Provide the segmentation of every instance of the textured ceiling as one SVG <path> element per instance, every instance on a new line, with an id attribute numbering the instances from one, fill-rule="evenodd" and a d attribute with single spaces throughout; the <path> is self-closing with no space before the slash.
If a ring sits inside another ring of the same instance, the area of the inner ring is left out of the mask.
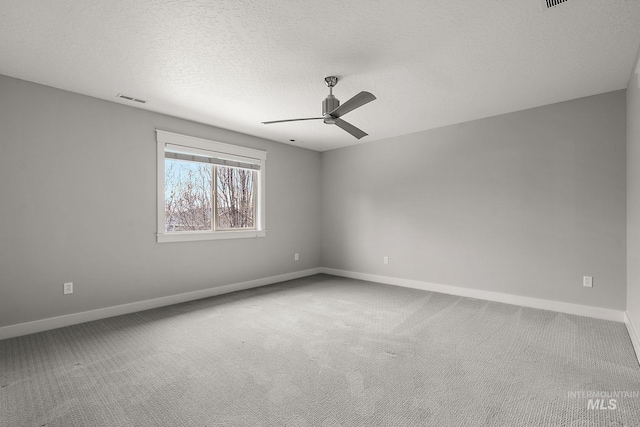
<path id="1" fill-rule="evenodd" d="M 269 0 L 133 0 L 49 0 L 0 1 L 0 73 L 13 77 L 321 151 L 366 142 L 624 88 L 632 72 L 640 35 L 640 0 L 572 0 L 551 9 L 542 8 L 540 0 L 412 0 L 392 1 L 370 0 L 333 1 Z M 322 79 L 330 74 L 341 78 L 333 93 L 343 102 L 365 89 L 379 98 L 343 118 L 370 134 L 359 141 L 337 127 L 317 121 L 262 125 L 260 121 L 320 116 L 322 99 L 329 93 Z M 119 92 L 149 101 L 143 106 L 115 98 Z"/>

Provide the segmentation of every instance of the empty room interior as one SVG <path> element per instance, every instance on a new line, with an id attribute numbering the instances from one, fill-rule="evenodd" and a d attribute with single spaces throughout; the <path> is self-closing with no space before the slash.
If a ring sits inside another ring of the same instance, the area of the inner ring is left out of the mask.
<path id="1" fill-rule="evenodd" d="M 213 1 L 0 1 L 0 426 L 640 426 L 640 2 L 624 0 L 404 1 Z"/>

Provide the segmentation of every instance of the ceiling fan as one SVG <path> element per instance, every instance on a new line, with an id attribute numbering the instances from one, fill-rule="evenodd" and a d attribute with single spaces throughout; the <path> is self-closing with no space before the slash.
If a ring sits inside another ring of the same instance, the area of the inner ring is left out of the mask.
<path id="1" fill-rule="evenodd" d="M 338 78 L 334 76 L 329 76 L 324 79 L 326 84 L 329 88 L 330 93 L 323 102 L 322 107 L 322 111 L 323 117 L 291 119 L 261 122 L 264 124 L 269 124 L 296 121 L 313 120 L 323 120 L 325 124 L 334 124 L 341 128 L 353 136 L 358 139 L 368 135 L 368 134 L 347 122 L 341 119 L 341 116 L 376 99 L 374 95 L 365 91 L 359 93 L 341 105 L 339 100 L 332 95 L 332 89 L 338 83 Z"/>

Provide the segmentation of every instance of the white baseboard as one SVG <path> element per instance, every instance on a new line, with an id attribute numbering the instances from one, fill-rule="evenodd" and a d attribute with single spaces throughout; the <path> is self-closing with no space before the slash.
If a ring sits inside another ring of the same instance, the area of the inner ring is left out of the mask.
<path id="1" fill-rule="evenodd" d="M 0 340 L 44 331 L 91 321 L 160 307 L 190 301 L 247 289 L 258 287 L 317 274 L 321 272 L 319 267 L 311 269 L 274 276 L 217 287 L 147 300 L 99 309 L 17 324 L 0 327 Z"/>
<path id="2" fill-rule="evenodd" d="M 640 362 L 640 341 L 630 320 L 628 314 L 622 311 L 508 294 L 412 280 L 321 267 L 306 270 L 196 291 L 136 302 L 89 311 L 60 316 L 12 325 L 0 327 L 0 340 L 101 319 L 224 294 L 267 285 L 321 273 L 368 281 L 441 293 L 504 303 L 620 322 L 625 322 L 635 350 Z"/>
<path id="3" fill-rule="evenodd" d="M 637 331 L 633 324 L 631 320 L 628 312 L 625 312 L 625 323 L 637 358 L 640 365 L 640 337 L 637 333 Z"/>
<path id="4" fill-rule="evenodd" d="M 389 277 L 329 268 L 321 267 L 321 272 L 327 274 L 410 288 L 484 300 L 516 305 L 594 318 L 619 322 L 624 322 L 624 311 L 562 302 L 515 295 L 467 288 L 455 286 L 438 284 L 414 280 Z"/>

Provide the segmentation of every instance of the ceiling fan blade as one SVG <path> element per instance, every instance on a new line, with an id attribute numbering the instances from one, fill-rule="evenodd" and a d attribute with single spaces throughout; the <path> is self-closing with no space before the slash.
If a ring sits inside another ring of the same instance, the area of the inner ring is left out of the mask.
<path id="1" fill-rule="evenodd" d="M 308 118 L 292 119 L 278 120 L 274 121 L 270 121 L 262 122 L 262 124 L 269 124 L 287 122 L 297 121 L 316 120 L 321 120 L 325 118 L 323 117 L 315 117 L 313 118 Z"/>
<path id="2" fill-rule="evenodd" d="M 360 139 L 363 137 L 368 135 L 368 134 L 358 128 L 343 120 L 338 118 L 335 119 L 335 124 L 353 136 L 358 139 Z"/>
<path id="3" fill-rule="evenodd" d="M 329 113 L 332 116 L 337 118 L 376 99 L 374 95 L 366 91 L 362 91 L 348 100 L 344 103 L 339 106 Z"/>

